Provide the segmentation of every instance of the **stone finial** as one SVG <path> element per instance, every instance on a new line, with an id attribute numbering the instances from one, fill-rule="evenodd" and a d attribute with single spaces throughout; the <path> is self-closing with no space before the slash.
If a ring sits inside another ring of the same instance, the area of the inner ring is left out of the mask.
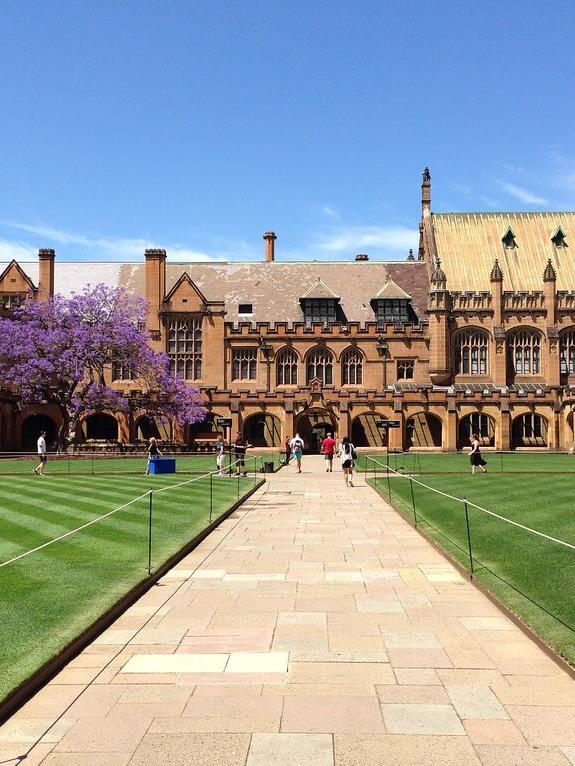
<path id="1" fill-rule="evenodd" d="M 431 175 L 428 167 L 426 166 L 423 171 L 423 182 L 428 184 L 431 180 Z"/>
<path id="2" fill-rule="evenodd" d="M 408 261 L 414 261 L 415 259 L 413 251 L 414 250 L 410 248 L 409 251 L 407 258 Z"/>
<path id="3" fill-rule="evenodd" d="M 500 267 L 498 259 L 495 259 L 493 267 L 490 274 L 490 282 L 503 282 L 503 273 Z"/>
<path id="4" fill-rule="evenodd" d="M 543 282 L 552 282 L 556 281 L 557 276 L 554 268 L 552 264 L 551 259 L 548 259 L 548 261 L 544 271 L 543 278 Z"/>
<path id="5" fill-rule="evenodd" d="M 446 284 L 447 278 L 444 272 L 441 267 L 441 262 L 439 257 L 436 262 L 436 266 L 431 276 L 431 284 L 438 289 L 446 289 Z"/>
<path id="6" fill-rule="evenodd" d="M 422 219 L 430 216 L 431 212 L 431 176 L 428 168 L 426 167 L 423 172 L 423 178 L 421 188 Z"/>

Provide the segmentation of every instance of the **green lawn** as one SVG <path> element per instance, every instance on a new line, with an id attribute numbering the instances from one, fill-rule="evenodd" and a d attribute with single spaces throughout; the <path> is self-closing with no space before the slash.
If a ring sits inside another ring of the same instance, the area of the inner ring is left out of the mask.
<path id="1" fill-rule="evenodd" d="M 125 473 L 144 474 L 147 460 L 145 455 L 134 456 L 130 455 L 109 457 L 103 456 L 57 454 L 49 453 L 46 473 L 63 475 L 104 474 Z M 176 468 L 178 473 L 204 473 L 215 469 L 215 454 L 179 454 L 171 455 L 165 454 L 176 458 Z M 34 454 L 22 455 L 15 454 L 0 456 L 0 475 L 30 474 L 39 461 Z M 264 461 L 273 461 L 275 469 L 280 466 L 280 452 L 271 452 L 265 453 L 249 449 L 246 458 L 257 457 L 256 465 L 259 472 Z M 235 460 L 234 455 L 226 457 L 228 461 Z M 254 462 L 250 462 L 250 471 L 253 471 Z"/>
<path id="2" fill-rule="evenodd" d="M 470 564 L 464 504 L 439 494 L 432 489 L 460 498 L 466 498 L 477 505 L 536 530 L 575 545 L 575 496 L 573 492 L 575 457 L 558 454 L 526 454 L 504 455 L 504 469 L 514 472 L 503 473 L 497 456 L 487 455 L 489 474 L 471 476 L 467 455 L 422 455 L 421 463 L 412 474 L 416 482 L 393 474 L 388 483 L 384 466 L 376 466 L 377 472 L 368 471 L 368 479 L 387 499 L 390 489 L 392 502 L 399 512 L 414 521 L 414 504 L 418 522 L 446 551 L 469 570 Z M 564 656 L 575 664 L 575 551 L 508 524 L 468 505 L 470 533 L 475 576 Z M 385 458 L 377 455 L 377 461 L 384 462 Z M 390 466 L 394 467 L 394 459 L 390 456 Z M 405 463 L 404 470 L 414 470 Z"/>
<path id="3" fill-rule="evenodd" d="M 0 589 L 2 601 L 2 630 L 0 634 L 0 700 L 92 623 L 132 587 L 147 577 L 149 499 L 147 495 L 128 506 L 76 533 L 20 560 L 0 568 Z M 209 524 L 211 495 L 211 518 L 215 519 L 252 488 L 260 478 L 252 473 L 246 478 L 176 476 L 110 475 L 67 475 L 54 472 L 41 479 L 32 475 L 0 476 L 0 563 L 42 544 L 154 489 L 152 511 L 152 571 L 156 568 Z M 178 487 L 171 486 L 191 478 L 195 480 Z"/>

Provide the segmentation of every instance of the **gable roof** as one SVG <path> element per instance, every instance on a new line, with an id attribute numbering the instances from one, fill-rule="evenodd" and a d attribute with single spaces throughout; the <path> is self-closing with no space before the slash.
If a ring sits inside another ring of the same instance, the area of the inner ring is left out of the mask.
<path id="1" fill-rule="evenodd" d="M 339 300 L 339 296 L 323 282 L 319 275 L 316 282 L 300 297 L 300 300 L 315 299 L 328 299 Z"/>
<path id="2" fill-rule="evenodd" d="M 490 275 L 494 261 L 498 258 L 504 277 L 503 290 L 543 290 L 543 274 L 549 258 L 557 274 L 557 290 L 575 290 L 575 259 L 568 248 L 556 248 L 551 239 L 559 226 L 565 234 L 566 243 L 575 242 L 575 212 L 502 212 L 498 213 L 434 213 L 423 221 L 423 240 L 428 243 L 432 239 L 438 256 L 447 276 L 447 288 L 452 291 L 490 291 Z M 515 237 L 515 247 L 510 249 L 503 245 L 502 238 L 509 226 Z"/>
<path id="3" fill-rule="evenodd" d="M 373 298 L 377 300 L 382 299 L 398 299 L 411 300 L 411 296 L 394 281 L 388 273 L 386 284 L 378 291 L 378 292 Z"/>
<path id="4" fill-rule="evenodd" d="M 32 291 L 36 291 L 38 289 L 30 277 L 23 269 L 15 259 L 8 263 L 4 269 L 0 273 L 0 284 L 11 268 L 15 268 L 23 279 L 29 286 Z M 4 264 L 0 264 L 0 266 Z"/>

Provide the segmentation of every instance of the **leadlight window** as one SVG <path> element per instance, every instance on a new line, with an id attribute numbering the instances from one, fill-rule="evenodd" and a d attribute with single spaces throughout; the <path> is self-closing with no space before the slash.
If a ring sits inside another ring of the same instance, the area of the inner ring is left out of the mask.
<path id="1" fill-rule="evenodd" d="M 292 349 L 287 348 L 280 352 L 276 359 L 276 383 L 278 386 L 291 385 L 297 385 L 298 358 L 296 352 Z"/>
<path id="2" fill-rule="evenodd" d="M 26 296 L 25 294 L 17 293 L 5 293 L 0 295 L 0 309 L 11 310 L 20 306 L 25 302 Z"/>
<path id="3" fill-rule="evenodd" d="M 341 360 L 342 376 L 342 385 L 362 385 L 363 381 L 363 358 L 361 352 L 355 348 L 351 348 L 344 352 Z"/>
<path id="4" fill-rule="evenodd" d="M 561 374 L 566 375 L 575 375 L 575 330 L 570 330 L 565 332 L 561 335 L 560 346 L 560 364 Z"/>
<path id="5" fill-rule="evenodd" d="M 511 333 L 508 337 L 508 359 L 511 373 L 518 375 L 536 375 L 540 374 L 541 366 L 541 337 L 538 333 L 527 330 L 521 330 Z"/>
<path id="6" fill-rule="evenodd" d="M 232 350 L 232 380 L 255 380 L 257 376 L 257 348 L 236 348 Z"/>
<path id="7" fill-rule="evenodd" d="M 415 360 L 401 360 L 397 362 L 397 380 L 410 380 L 414 378 Z"/>
<path id="8" fill-rule="evenodd" d="M 386 299 L 384 300 L 379 300 L 377 304 L 376 315 L 378 323 L 404 323 L 409 321 L 409 301 L 401 299 Z"/>
<path id="9" fill-rule="evenodd" d="M 333 382 L 333 358 L 330 352 L 324 348 L 317 348 L 309 353 L 306 364 L 307 374 L 307 382 L 309 383 L 315 379 L 319 380 L 323 385 L 331 385 Z"/>
<path id="10" fill-rule="evenodd" d="M 170 370 L 172 375 L 183 380 L 196 380 L 202 378 L 202 318 L 180 317 L 175 317 L 169 320 L 168 329 L 167 351 L 170 358 Z"/>
<path id="11" fill-rule="evenodd" d="M 523 439 L 534 439 L 543 438 L 546 436 L 545 431 L 544 422 L 541 416 L 535 413 L 525 413 L 514 422 L 514 430 L 516 435 Z"/>
<path id="12" fill-rule="evenodd" d="M 328 323 L 336 321 L 336 302 L 331 299 L 306 299 L 303 304 L 304 314 L 306 322 L 311 323 L 315 322 Z"/>
<path id="13" fill-rule="evenodd" d="M 486 333 L 476 330 L 466 330 L 457 334 L 455 338 L 455 370 L 456 374 L 469 375 L 485 375 L 488 371 L 488 337 Z"/>
<path id="14" fill-rule="evenodd" d="M 134 366 L 124 361 L 112 361 L 112 381 L 133 380 L 137 378 Z"/>

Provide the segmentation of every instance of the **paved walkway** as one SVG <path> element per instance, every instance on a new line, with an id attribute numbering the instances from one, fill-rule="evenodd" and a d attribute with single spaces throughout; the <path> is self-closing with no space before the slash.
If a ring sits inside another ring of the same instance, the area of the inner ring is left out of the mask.
<path id="1" fill-rule="evenodd" d="M 7 766 L 32 747 L 24 766 L 357 766 L 389 764 L 396 766 L 554 766 L 575 764 L 575 684 L 359 478 L 355 488 L 346 489 L 341 474 L 324 474 L 320 458 L 307 458 L 302 476 L 284 469 L 73 662 L 0 730 L 0 763 Z"/>

